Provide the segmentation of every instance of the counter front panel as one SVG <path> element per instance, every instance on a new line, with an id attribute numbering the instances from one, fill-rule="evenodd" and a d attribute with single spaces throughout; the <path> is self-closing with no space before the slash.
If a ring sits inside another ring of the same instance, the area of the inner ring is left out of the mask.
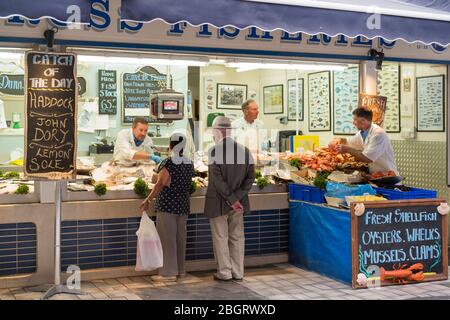
<path id="1" fill-rule="evenodd" d="M 62 270 L 66 270 L 70 264 L 78 265 L 82 270 L 127 266 L 134 266 L 136 262 L 136 232 L 139 227 L 140 217 L 128 218 L 62 221 L 62 240 L 61 244 L 62 260 Z M 288 249 L 289 216 L 288 209 L 275 209 L 271 210 L 254 211 L 245 216 L 244 222 L 245 228 L 246 246 L 246 256 L 257 255 L 287 253 Z M 214 259 L 213 248 L 209 220 L 201 214 L 191 214 L 188 219 L 187 226 L 187 241 L 186 260 Z"/>
<path id="2" fill-rule="evenodd" d="M 20 223 L 0 224 L 0 276 L 24 274 L 27 274 L 36 272 L 37 266 L 37 238 L 36 225 L 33 223 L 24 222 L 26 223 Z"/>

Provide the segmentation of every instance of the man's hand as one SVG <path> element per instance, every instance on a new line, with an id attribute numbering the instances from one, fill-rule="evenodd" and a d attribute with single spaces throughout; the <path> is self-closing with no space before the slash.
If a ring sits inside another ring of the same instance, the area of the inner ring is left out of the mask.
<path id="1" fill-rule="evenodd" d="M 143 211 L 147 211 L 149 207 L 149 200 L 147 198 L 141 203 L 140 208 L 140 210 Z"/>
<path id="2" fill-rule="evenodd" d="M 152 155 L 148 158 L 153 161 L 157 164 L 159 164 L 161 162 L 161 158 L 160 157 L 155 155 Z"/>
<path id="3" fill-rule="evenodd" d="M 236 201 L 235 203 L 231 205 L 231 208 L 237 213 L 243 213 L 244 209 L 243 205 L 239 202 L 241 201 Z"/>
<path id="4" fill-rule="evenodd" d="M 329 149 L 333 150 L 337 150 L 337 147 L 343 144 L 342 139 L 338 138 L 336 138 L 332 140 L 331 141 L 328 145 Z"/>
<path id="5" fill-rule="evenodd" d="M 351 153 L 351 148 L 347 146 L 342 144 L 337 144 L 339 145 L 336 145 L 335 149 L 338 153 L 342 154 L 343 153 Z"/>

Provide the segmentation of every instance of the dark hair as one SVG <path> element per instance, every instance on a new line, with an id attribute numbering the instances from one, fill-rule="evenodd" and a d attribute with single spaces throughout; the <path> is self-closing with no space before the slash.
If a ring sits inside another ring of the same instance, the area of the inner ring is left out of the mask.
<path id="1" fill-rule="evenodd" d="M 170 139 L 169 146 L 171 150 L 174 150 L 175 147 L 178 146 L 176 151 L 178 151 L 177 154 L 179 157 L 183 156 L 185 145 L 186 147 L 186 137 L 181 133 L 175 133 L 171 135 Z"/>
<path id="2" fill-rule="evenodd" d="M 254 99 L 249 99 L 247 100 L 243 103 L 241 107 L 243 112 L 244 111 L 245 111 L 251 103 L 256 102 Z"/>
<path id="3" fill-rule="evenodd" d="M 148 125 L 148 122 L 145 118 L 141 117 L 136 117 L 133 121 L 132 127 L 135 128 L 139 122 L 140 123 L 146 125 Z"/>
<path id="4" fill-rule="evenodd" d="M 373 114 L 371 110 L 362 107 L 358 107 L 351 113 L 355 116 L 363 118 L 369 121 L 372 121 Z"/>

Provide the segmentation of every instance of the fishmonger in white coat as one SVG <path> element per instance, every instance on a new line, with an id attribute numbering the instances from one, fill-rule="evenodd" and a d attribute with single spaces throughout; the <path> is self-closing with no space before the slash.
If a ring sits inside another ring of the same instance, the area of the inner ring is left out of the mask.
<path id="1" fill-rule="evenodd" d="M 386 173 L 392 171 L 399 175 L 395 161 L 393 150 L 389 139 L 384 129 L 372 122 L 372 111 L 362 108 L 358 108 L 353 111 L 353 122 L 355 126 L 359 131 L 352 137 L 348 139 L 334 139 L 329 145 L 330 148 L 334 148 L 341 153 L 348 153 L 354 156 L 359 161 L 364 162 L 369 164 L 369 172 L 372 173 L 380 171 Z"/>
<path id="2" fill-rule="evenodd" d="M 148 121 L 144 118 L 136 117 L 131 128 L 122 130 L 118 133 L 114 149 L 113 161 L 125 161 L 152 160 L 158 164 L 161 160 L 159 156 L 154 155 L 152 147 L 153 145 L 152 139 L 147 135 L 148 131 Z"/>

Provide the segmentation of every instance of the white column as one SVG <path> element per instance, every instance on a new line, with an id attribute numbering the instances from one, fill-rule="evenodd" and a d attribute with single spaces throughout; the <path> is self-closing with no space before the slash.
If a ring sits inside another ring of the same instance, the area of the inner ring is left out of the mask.
<path id="1" fill-rule="evenodd" d="M 376 65 L 376 61 L 361 61 L 360 64 L 360 92 L 363 93 L 367 94 L 376 95 L 377 93 L 377 70 L 375 69 Z"/>

